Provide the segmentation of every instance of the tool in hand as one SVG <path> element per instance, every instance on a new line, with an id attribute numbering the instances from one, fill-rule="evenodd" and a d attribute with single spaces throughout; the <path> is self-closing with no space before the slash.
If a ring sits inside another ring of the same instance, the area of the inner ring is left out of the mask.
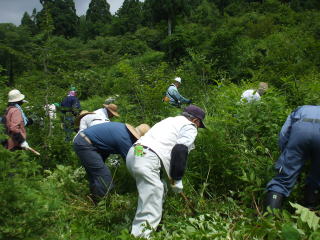
<path id="1" fill-rule="evenodd" d="M 40 156 L 40 153 L 33 149 L 34 148 L 28 147 L 25 149 L 28 150 L 39 156 Z"/>

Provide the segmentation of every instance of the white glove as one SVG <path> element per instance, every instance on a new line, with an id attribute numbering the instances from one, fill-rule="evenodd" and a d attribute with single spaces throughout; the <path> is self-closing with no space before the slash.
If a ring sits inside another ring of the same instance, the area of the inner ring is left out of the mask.
<path id="1" fill-rule="evenodd" d="M 172 189 L 175 193 L 181 193 L 183 189 L 183 187 L 182 180 L 175 180 L 173 185 L 171 185 Z"/>
<path id="2" fill-rule="evenodd" d="M 26 148 L 24 149 L 29 148 L 29 144 L 25 141 L 23 142 L 22 142 L 20 146 L 22 147 L 20 148 Z"/>

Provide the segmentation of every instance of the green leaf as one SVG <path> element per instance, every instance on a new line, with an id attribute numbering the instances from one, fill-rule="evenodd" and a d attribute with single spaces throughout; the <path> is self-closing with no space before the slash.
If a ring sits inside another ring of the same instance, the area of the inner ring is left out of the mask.
<path id="1" fill-rule="evenodd" d="M 289 224 L 284 224 L 282 227 L 282 235 L 283 239 L 288 240 L 297 240 L 301 239 L 300 236 L 299 232 L 294 227 Z"/>
<path id="2" fill-rule="evenodd" d="M 316 216 L 316 214 L 308 209 L 298 204 L 290 202 L 291 206 L 295 208 L 296 210 L 296 214 L 299 214 L 300 216 L 301 221 L 302 221 L 308 224 L 309 228 L 314 229 L 312 230 L 317 230 L 319 226 L 319 222 L 320 218 Z"/>

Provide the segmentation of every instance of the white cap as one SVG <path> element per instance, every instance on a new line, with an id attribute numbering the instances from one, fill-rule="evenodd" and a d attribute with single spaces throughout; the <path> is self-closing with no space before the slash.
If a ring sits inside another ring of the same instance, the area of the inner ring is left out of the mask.
<path id="1" fill-rule="evenodd" d="M 20 90 L 15 89 L 11 90 L 8 94 L 8 102 L 17 102 L 22 101 L 25 97 L 26 96 L 20 93 L 22 92 L 18 91 Z"/>
<path id="2" fill-rule="evenodd" d="M 179 77 L 175 77 L 175 79 L 174 80 L 180 83 L 181 83 L 181 78 Z"/>

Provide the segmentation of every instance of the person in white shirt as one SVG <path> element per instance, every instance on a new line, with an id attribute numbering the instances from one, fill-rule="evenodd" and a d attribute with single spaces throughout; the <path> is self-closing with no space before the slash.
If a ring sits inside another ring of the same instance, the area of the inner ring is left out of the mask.
<path id="1" fill-rule="evenodd" d="M 87 128 L 101 123 L 110 122 L 110 119 L 114 117 L 114 116 L 119 117 L 117 105 L 113 104 L 103 104 L 105 108 L 101 108 L 93 112 L 83 111 L 80 114 L 76 121 L 76 125 L 79 125 L 79 131 L 82 131 Z"/>
<path id="2" fill-rule="evenodd" d="M 262 95 L 267 91 L 268 87 L 268 83 L 262 82 L 260 82 L 258 88 L 259 89 L 250 89 L 243 92 L 241 96 L 241 102 L 247 102 L 249 103 L 253 101 L 258 101 L 260 100 Z"/>
<path id="3" fill-rule="evenodd" d="M 179 116 L 167 118 L 154 125 L 151 129 L 132 146 L 129 151 L 126 158 L 126 164 L 129 171 L 136 181 L 139 195 L 138 204 L 135 217 L 133 221 L 131 234 L 136 237 L 149 238 L 152 231 L 156 229 L 161 219 L 162 213 L 162 208 L 164 197 L 164 184 L 160 178 L 160 170 L 163 166 L 166 173 L 171 183 L 172 190 L 177 193 L 181 193 L 183 189 L 182 178 L 184 174 L 186 166 L 188 153 L 194 148 L 194 142 L 197 135 L 197 129 L 205 127 L 203 123 L 205 116 L 204 110 L 194 105 L 190 105 L 184 109 L 184 112 Z"/>
<path id="4" fill-rule="evenodd" d="M 45 111 L 45 116 L 49 118 L 49 124 L 50 128 L 54 128 L 54 126 L 53 121 L 57 119 L 57 107 L 61 106 L 60 105 L 59 103 L 55 103 L 51 104 L 47 104 L 43 106 L 45 107 L 43 107 Z M 42 118 L 41 117 L 42 124 L 44 119 Z"/>

